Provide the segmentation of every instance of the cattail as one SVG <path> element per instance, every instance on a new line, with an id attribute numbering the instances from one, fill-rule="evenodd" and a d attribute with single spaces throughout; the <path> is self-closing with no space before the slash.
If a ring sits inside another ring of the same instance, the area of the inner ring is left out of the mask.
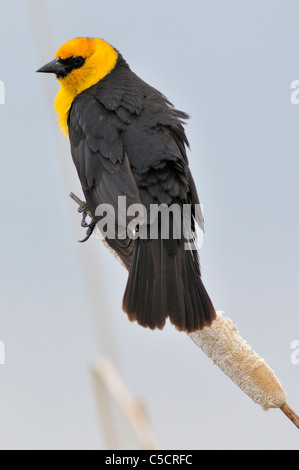
<path id="1" fill-rule="evenodd" d="M 257 404 L 261 406 L 264 410 L 268 410 L 272 408 L 280 408 L 293 423 L 299 428 L 299 418 L 287 404 L 287 395 L 275 374 L 270 368 L 265 361 L 258 356 L 244 339 L 240 335 L 237 328 L 230 319 L 223 317 L 221 313 L 218 313 L 217 318 L 213 323 L 211 327 L 188 335 L 199 348 L 245 393 Z"/>
<path id="2" fill-rule="evenodd" d="M 286 404 L 287 396 L 276 376 L 263 359 L 260 358 L 240 335 L 237 328 L 230 319 L 224 317 L 219 312 L 217 318 L 210 328 L 205 328 L 204 330 L 193 333 L 189 335 L 194 342 L 234 383 L 256 403 L 266 410 L 273 408 L 280 408 Z"/>

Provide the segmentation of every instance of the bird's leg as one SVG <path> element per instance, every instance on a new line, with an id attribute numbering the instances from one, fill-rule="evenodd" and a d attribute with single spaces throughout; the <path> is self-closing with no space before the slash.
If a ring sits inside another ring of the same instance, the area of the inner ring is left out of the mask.
<path id="1" fill-rule="evenodd" d="M 78 212 L 82 215 L 82 219 L 81 226 L 88 229 L 86 233 L 86 236 L 84 240 L 80 241 L 80 243 L 84 243 L 85 242 L 90 238 L 94 231 L 96 224 L 97 223 L 95 218 L 92 218 L 91 213 L 89 212 L 87 203 L 84 203 L 79 207 Z M 86 219 L 89 215 L 91 218 L 91 222 L 87 223 Z"/>
<path id="2" fill-rule="evenodd" d="M 87 204 L 85 202 L 85 204 L 79 207 L 78 211 L 81 215 L 82 213 L 82 219 L 81 226 L 88 229 L 89 225 L 86 221 L 88 214 L 87 212 L 88 208 Z"/>

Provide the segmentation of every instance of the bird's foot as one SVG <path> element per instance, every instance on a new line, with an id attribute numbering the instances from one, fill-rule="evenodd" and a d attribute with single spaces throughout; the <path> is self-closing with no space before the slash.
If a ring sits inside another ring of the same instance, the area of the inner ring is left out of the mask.
<path id="1" fill-rule="evenodd" d="M 88 216 L 87 209 L 88 211 L 88 207 L 86 203 L 85 204 L 84 206 L 80 206 L 78 210 L 79 213 L 82 214 L 82 219 L 81 226 L 88 229 L 89 225 L 86 220 Z"/>
<path id="2" fill-rule="evenodd" d="M 93 233 L 96 226 L 96 220 L 94 219 L 92 219 L 90 224 L 82 225 L 83 226 L 88 228 L 85 239 L 81 240 L 80 243 L 84 243 L 89 240 L 89 239 Z"/>
<path id="3" fill-rule="evenodd" d="M 89 215 L 87 211 L 88 211 L 88 206 L 85 202 L 85 204 L 80 207 L 79 206 L 78 212 L 83 215 L 82 216 L 81 226 L 88 229 L 86 233 L 86 235 L 85 239 L 80 241 L 80 243 L 84 243 L 85 242 L 90 238 L 94 231 L 96 224 L 96 220 L 94 219 L 92 219 L 90 223 L 86 222 L 88 221 L 86 220 Z"/>

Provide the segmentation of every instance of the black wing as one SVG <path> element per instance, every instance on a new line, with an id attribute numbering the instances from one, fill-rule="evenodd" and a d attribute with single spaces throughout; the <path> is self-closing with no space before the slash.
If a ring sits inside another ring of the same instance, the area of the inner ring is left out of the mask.
<path id="1" fill-rule="evenodd" d="M 113 208 L 116 216 L 115 221 L 117 226 L 119 213 L 118 196 L 126 196 L 127 206 L 134 204 L 141 204 L 139 192 L 133 176 L 128 157 L 121 139 L 121 135 L 124 125 L 114 112 L 108 110 L 89 93 L 83 93 L 74 100 L 69 117 L 69 130 L 72 155 L 89 209 L 94 217 L 99 204 L 110 204 Z M 127 268 L 129 268 L 131 255 L 133 250 L 134 242 L 130 237 L 123 239 L 106 239 L 110 246 L 121 259 Z M 129 221 L 125 211 L 121 216 L 127 225 Z M 115 229 L 111 225 L 110 229 Z M 120 234 L 116 230 L 116 235 Z"/>

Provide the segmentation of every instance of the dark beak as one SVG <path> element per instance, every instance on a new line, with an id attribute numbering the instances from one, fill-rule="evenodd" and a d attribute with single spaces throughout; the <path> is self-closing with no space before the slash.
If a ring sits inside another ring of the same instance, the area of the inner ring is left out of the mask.
<path id="1" fill-rule="evenodd" d="M 49 63 L 45 65 L 36 71 L 38 73 L 53 73 L 59 76 L 64 76 L 68 74 L 69 72 L 69 67 L 61 61 L 62 60 L 58 57 Z"/>

